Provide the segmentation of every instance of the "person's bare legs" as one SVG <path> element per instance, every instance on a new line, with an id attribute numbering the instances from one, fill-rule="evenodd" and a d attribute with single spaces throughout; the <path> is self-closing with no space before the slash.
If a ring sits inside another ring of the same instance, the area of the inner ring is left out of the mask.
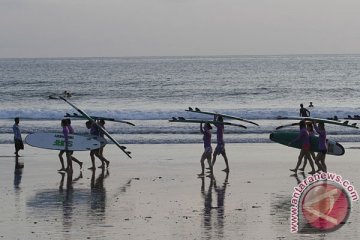
<path id="1" fill-rule="evenodd" d="M 306 151 L 302 149 L 300 152 L 299 157 L 298 155 L 298 160 L 295 168 L 294 169 L 290 169 L 290 171 L 292 171 L 296 173 L 298 169 L 301 164 L 301 162 L 306 153 Z"/>
<path id="2" fill-rule="evenodd" d="M 204 152 L 201 157 L 200 161 L 201 167 L 201 173 L 197 175 L 200 177 L 206 175 L 204 174 L 205 170 L 205 166 L 204 162 L 206 158 L 206 153 Z"/>
<path id="3" fill-rule="evenodd" d="M 225 150 L 224 150 L 222 154 L 223 157 L 226 165 L 226 168 L 221 171 L 223 171 L 227 173 L 230 171 L 229 167 L 228 160 Z"/>
<path id="4" fill-rule="evenodd" d="M 73 170 L 72 166 L 72 162 L 71 155 L 69 151 L 65 151 L 66 156 L 67 160 L 67 166 L 66 170 L 68 173 L 71 172 L 71 174 Z"/>
<path id="5" fill-rule="evenodd" d="M 105 168 L 105 163 L 107 168 L 108 166 L 109 168 L 109 163 L 110 163 L 105 157 L 100 154 L 100 152 L 96 152 L 95 155 L 97 158 L 101 160 L 102 164 L 102 165 L 97 168 Z"/>
<path id="6" fill-rule="evenodd" d="M 65 151 L 63 150 L 61 150 L 58 155 L 60 160 L 61 165 L 61 169 L 57 170 L 60 171 L 65 171 L 66 170 L 65 167 L 64 162 L 63 155 Z"/>
<path id="7" fill-rule="evenodd" d="M 95 151 L 97 150 L 91 150 L 90 152 L 90 156 L 92 164 L 92 166 L 87 169 L 91 170 L 95 170 L 96 169 L 95 166 Z"/>
<path id="8" fill-rule="evenodd" d="M 76 162 L 78 164 L 81 170 L 82 168 L 83 162 L 80 161 L 71 154 L 71 157 L 72 161 Z"/>

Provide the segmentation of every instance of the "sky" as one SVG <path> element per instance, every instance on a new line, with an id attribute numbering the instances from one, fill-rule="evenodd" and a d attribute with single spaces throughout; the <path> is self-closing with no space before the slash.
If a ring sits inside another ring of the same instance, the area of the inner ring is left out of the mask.
<path id="1" fill-rule="evenodd" d="M 210 55 L 253 55 L 284 54 L 360 54 L 360 0 L 354 0 L 0 0 L 0 58 L 35 57 L 115 57 L 138 56 L 187 56 Z"/>

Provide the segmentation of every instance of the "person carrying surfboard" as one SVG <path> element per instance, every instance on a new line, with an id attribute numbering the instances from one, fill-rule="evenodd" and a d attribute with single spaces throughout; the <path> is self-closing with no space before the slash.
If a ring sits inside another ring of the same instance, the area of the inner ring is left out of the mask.
<path id="1" fill-rule="evenodd" d="M 307 132 L 305 121 L 300 121 L 299 127 L 300 125 L 300 130 L 299 134 L 294 140 L 290 141 L 288 145 L 290 146 L 292 143 L 297 141 L 301 142 L 302 146 L 298 159 L 296 166 L 294 169 L 290 169 L 290 171 L 292 171 L 296 173 L 299 168 L 299 167 L 301 164 L 303 157 L 305 157 L 308 159 L 310 159 L 311 158 L 310 153 L 310 139 L 308 131 Z"/>
<path id="2" fill-rule="evenodd" d="M 71 160 L 75 162 L 79 165 L 80 169 L 82 169 L 82 167 L 83 163 L 73 156 L 74 151 L 70 151 Z M 69 131 L 70 134 L 74 134 L 75 133 L 73 127 L 71 125 L 71 119 L 68 118 L 66 119 L 67 123 L 67 127 Z"/>
<path id="3" fill-rule="evenodd" d="M 105 129 L 105 120 L 101 119 L 97 122 Z M 99 149 L 99 155 L 100 155 L 104 158 L 105 158 L 103 154 L 103 152 L 105 145 L 103 146 Z M 100 130 L 99 132 L 99 136 L 103 138 L 104 138 L 104 133 Z M 104 168 L 105 166 L 104 162 L 102 162 L 103 164 L 97 168 Z M 109 165 L 109 161 L 107 161 L 107 166 Z"/>
<path id="4" fill-rule="evenodd" d="M 216 157 L 221 154 L 223 156 L 226 166 L 226 168 L 222 170 L 225 172 L 229 172 L 229 167 L 228 160 L 225 149 L 225 143 L 223 138 L 224 130 L 224 124 L 220 123 L 217 123 L 213 125 L 215 125 L 217 129 L 217 145 L 213 154 L 212 167 L 213 167 L 216 161 Z M 215 115 L 214 117 L 214 121 L 223 122 L 223 118 L 224 117 Z"/>
<path id="5" fill-rule="evenodd" d="M 95 164 L 95 156 L 99 159 L 100 159 L 102 163 L 101 167 L 105 166 L 105 163 L 108 168 L 110 162 L 102 156 L 101 156 L 99 152 L 100 148 L 99 149 L 95 149 L 90 151 L 90 155 L 92 164 L 92 166 L 87 169 L 94 170 L 96 169 Z M 100 131 L 101 131 L 97 125 L 93 122 L 92 121 L 88 121 L 86 122 L 86 126 L 89 130 L 90 128 L 90 134 L 96 136 L 100 136 Z"/>
<path id="6" fill-rule="evenodd" d="M 304 162 L 302 168 L 299 168 L 299 170 L 303 172 L 308 161 L 311 167 L 312 171 L 308 173 L 310 174 L 314 174 L 315 172 L 314 164 L 313 159 L 315 160 L 316 157 L 314 152 L 310 150 L 309 152 L 311 157 L 308 159 L 305 155 L 304 158 Z M 315 134 L 312 122 L 306 122 L 306 127 L 309 134 L 309 137 L 314 136 L 315 136 Z M 318 167 L 320 166 L 317 163 Z"/>
<path id="7" fill-rule="evenodd" d="M 302 106 L 304 105 L 302 104 L 300 104 L 300 108 L 299 115 L 301 117 L 310 117 L 310 111 Z"/>
<path id="8" fill-rule="evenodd" d="M 15 122 L 12 128 L 13 129 L 14 137 L 15 151 L 14 153 L 16 157 L 19 157 L 18 151 L 19 153 L 19 151 L 24 149 L 24 146 L 22 138 L 21 133 L 19 126 L 20 120 L 17 116 L 15 119 L 14 117 L 14 122 Z"/>
<path id="9" fill-rule="evenodd" d="M 314 123 L 314 127 L 316 131 L 319 135 L 319 152 L 316 157 L 316 161 L 318 162 L 321 167 L 321 169 L 323 172 L 327 172 L 327 167 L 325 163 L 325 159 L 327 152 L 327 145 L 326 134 L 325 125 L 323 122 L 319 122 L 317 126 L 315 122 Z"/>
<path id="10" fill-rule="evenodd" d="M 205 123 L 205 125 L 203 128 L 203 123 L 200 123 L 200 131 L 203 135 L 204 149 L 204 151 L 202 155 L 200 160 L 201 166 L 201 173 L 197 175 L 200 177 L 204 176 L 205 166 L 204 162 L 206 158 L 207 159 L 209 167 L 210 172 L 212 175 L 212 166 L 211 159 L 212 155 L 211 138 L 211 130 L 212 128 L 210 124 L 209 123 Z"/>
<path id="11" fill-rule="evenodd" d="M 60 171 L 65 171 L 72 172 L 72 166 L 71 153 L 72 152 L 68 151 L 68 144 L 69 140 L 68 135 L 70 134 L 69 130 L 67 126 L 67 121 L 66 119 L 62 119 L 61 121 L 62 131 L 64 136 L 65 146 L 65 150 L 61 150 L 58 156 L 59 156 L 60 161 L 61 165 L 61 169 L 57 170 Z M 65 168 L 64 164 L 64 160 L 62 156 L 63 154 L 64 152 L 66 155 L 67 163 L 67 167 Z"/>

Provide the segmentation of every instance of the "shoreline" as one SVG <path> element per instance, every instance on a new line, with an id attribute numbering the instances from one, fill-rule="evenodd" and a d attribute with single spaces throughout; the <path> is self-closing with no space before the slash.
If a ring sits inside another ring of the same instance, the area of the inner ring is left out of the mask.
<path id="1" fill-rule="evenodd" d="M 271 143 L 226 144 L 230 167 L 229 175 L 221 171 L 225 166 L 222 157 L 218 158 L 214 168 L 214 179 L 196 177 L 200 170 L 200 159 L 203 149 L 202 144 L 128 144 L 128 149 L 132 152 L 133 159 L 129 159 L 114 145 L 108 145 L 103 153 L 111 162 L 108 171 L 97 169 L 94 173 L 86 168 L 90 166 L 89 152 L 75 152 L 74 156 L 84 163 L 84 168 L 81 172 L 75 162 L 73 175 L 56 173 L 60 166 L 56 151 L 38 149 L 25 145 L 25 150 L 20 152 L 19 164 L 24 164 L 24 168 L 16 168 L 12 144 L 0 145 L 1 155 L 0 159 L 1 203 L 0 238 L 7 239 L 201 239 L 231 239 L 235 238 L 250 239 L 309 239 L 309 234 L 291 234 L 289 221 L 290 213 L 290 202 L 293 189 L 303 177 L 300 173 L 297 178 L 288 170 L 296 164 L 298 150 Z M 326 161 L 329 171 L 339 174 L 351 181 L 356 189 L 360 190 L 358 150 L 346 148 L 345 156 L 328 156 Z M 353 202 L 350 217 L 343 227 L 334 232 L 323 234 L 311 234 L 315 237 L 326 236 L 326 239 L 359 239 L 358 234 L 360 207 L 358 202 Z M 357 145 L 350 143 L 347 147 Z M 95 161 L 98 166 L 101 161 Z"/>

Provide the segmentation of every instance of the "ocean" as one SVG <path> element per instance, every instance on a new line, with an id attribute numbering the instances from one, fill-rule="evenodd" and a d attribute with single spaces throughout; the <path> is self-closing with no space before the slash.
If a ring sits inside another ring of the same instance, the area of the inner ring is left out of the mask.
<path id="1" fill-rule="evenodd" d="M 294 122 L 287 120 L 277 120 L 277 116 L 298 116 L 300 102 L 306 107 L 313 101 L 314 107 L 309 109 L 314 117 L 327 118 L 337 116 L 340 120 L 350 115 L 360 115 L 359 101 L 360 97 L 360 55 L 282 55 L 278 56 L 220 56 L 104 58 L 60 58 L 38 59 L 0 59 L 0 144 L 13 143 L 12 126 L 14 117 L 21 117 L 20 125 L 24 139 L 27 134 L 35 132 L 61 132 L 60 121 L 66 113 L 75 113 L 73 109 L 63 101 L 48 99 L 51 94 L 60 94 L 64 91 L 72 92 L 72 96 L 69 100 L 90 115 L 118 118 L 133 122 L 135 127 L 118 123 L 107 122 L 105 126 L 121 144 L 157 144 L 202 143 L 202 136 L 199 131 L 199 124 L 168 123 L 172 117 L 199 118 L 209 119 L 209 116 L 185 112 L 188 107 L 197 107 L 203 110 L 213 111 L 245 118 L 258 123 L 260 127 L 244 123 L 249 128 L 226 127 L 224 139 L 228 143 L 251 143 L 270 142 L 269 135 L 277 126 Z M 360 130 L 336 126 L 327 125 L 328 136 L 336 141 L 345 142 L 360 142 Z M 87 134 L 84 120 L 72 120 L 76 133 Z M 289 129 L 298 130 L 294 127 Z"/>

